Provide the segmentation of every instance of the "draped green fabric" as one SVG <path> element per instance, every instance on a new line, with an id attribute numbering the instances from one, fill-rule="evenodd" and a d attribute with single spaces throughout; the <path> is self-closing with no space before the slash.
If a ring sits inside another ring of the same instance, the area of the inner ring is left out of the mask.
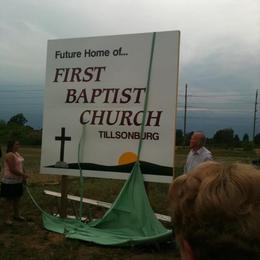
<path id="1" fill-rule="evenodd" d="M 166 229 L 157 219 L 151 207 L 147 196 L 145 190 L 142 174 L 140 170 L 139 163 L 136 163 L 127 181 L 112 206 L 101 219 L 87 223 L 88 224 L 83 223 L 78 220 L 64 219 L 52 216 L 46 213 L 43 213 L 43 223 L 45 228 L 52 231 L 60 233 L 64 233 L 66 237 L 76 239 L 92 242 L 103 245 L 132 245 L 148 243 L 152 243 L 165 240 L 170 240 L 172 235 L 171 231 Z"/>

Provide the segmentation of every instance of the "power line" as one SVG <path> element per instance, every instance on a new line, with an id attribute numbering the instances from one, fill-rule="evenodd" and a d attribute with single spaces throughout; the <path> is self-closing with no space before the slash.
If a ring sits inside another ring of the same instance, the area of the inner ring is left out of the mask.
<path id="1" fill-rule="evenodd" d="M 1 89 L 0 92 L 43 92 L 43 89 L 20 89 L 16 88 L 18 89 Z"/>
<path id="2" fill-rule="evenodd" d="M 217 95 L 213 94 L 209 95 L 199 95 L 197 94 L 195 95 L 190 94 L 186 96 L 191 97 L 199 98 L 210 97 L 217 98 L 232 97 L 252 97 L 252 95 L 239 95 L 241 94 L 237 95 L 233 94 L 221 95 Z M 184 94 L 179 94 L 178 96 L 184 97 L 186 95 Z"/>

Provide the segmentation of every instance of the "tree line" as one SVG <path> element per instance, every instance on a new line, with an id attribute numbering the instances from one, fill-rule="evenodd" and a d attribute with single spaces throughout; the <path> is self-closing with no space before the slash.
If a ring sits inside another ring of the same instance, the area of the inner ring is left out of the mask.
<path id="1" fill-rule="evenodd" d="M 0 120 L 0 143 L 5 144 L 9 140 L 14 138 L 18 139 L 22 143 L 28 145 L 41 145 L 42 137 L 42 130 L 36 130 L 26 124 L 28 121 L 22 113 L 20 113 L 13 116 L 6 122 L 4 120 Z M 212 138 L 207 138 L 207 145 L 217 147 L 225 148 L 230 149 L 238 147 L 241 147 L 246 150 L 250 150 L 256 147 L 260 147 L 260 133 L 256 134 L 253 142 L 249 140 L 249 136 L 246 132 L 240 141 L 239 135 L 235 134 L 233 128 L 226 128 L 215 131 L 216 132 Z M 193 132 L 188 133 L 184 136 L 182 129 L 176 129 L 176 146 L 186 145 L 185 146 L 189 145 L 189 141 Z"/>
<path id="2" fill-rule="evenodd" d="M 246 132 L 243 136 L 241 140 L 238 135 L 233 132 L 235 131 L 231 128 L 225 128 L 223 129 L 217 130 L 213 137 L 211 138 L 207 138 L 207 145 L 209 146 L 223 148 L 230 149 L 237 148 L 239 147 L 244 149 L 245 150 L 251 150 L 255 147 L 260 147 L 260 133 L 256 134 L 256 135 L 253 141 L 249 141 L 249 136 Z M 178 146 L 185 145 L 185 146 L 189 145 L 189 141 L 193 133 L 192 131 L 184 136 L 183 132 L 181 129 L 177 129 L 176 132 L 176 145 Z"/>
<path id="3" fill-rule="evenodd" d="M 40 130 L 36 130 L 26 124 L 28 121 L 22 113 L 20 113 L 11 117 L 7 122 L 3 120 L 0 120 L 0 143 L 2 144 L 6 144 L 8 140 L 16 139 L 20 141 L 22 144 L 31 145 L 41 145 L 42 131 Z"/>

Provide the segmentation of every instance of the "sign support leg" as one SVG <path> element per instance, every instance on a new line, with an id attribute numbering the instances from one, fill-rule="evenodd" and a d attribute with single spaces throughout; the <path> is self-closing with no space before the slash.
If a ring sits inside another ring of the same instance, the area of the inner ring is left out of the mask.
<path id="1" fill-rule="evenodd" d="M 61 178 L 61 201 L 60 214 L 61 218 L 66 218 L 67 216 L 67 211 L 68 197 L 67 199 L 68 191 L 68 176 L 62 175 Z"/>

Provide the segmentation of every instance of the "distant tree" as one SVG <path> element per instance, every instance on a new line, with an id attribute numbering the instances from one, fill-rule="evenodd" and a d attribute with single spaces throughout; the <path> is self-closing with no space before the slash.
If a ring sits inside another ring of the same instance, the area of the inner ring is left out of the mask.
<path id="1" fill-rule="evenodd" d="M 238 135 L 236 134 L 234 137 L 233 141 L 234 147 L 239 147 L 240 145 L 240 140 Z"/>
<path id="2" fill-rule="evenodd" d="M 27 135 L 24 141 L 26 144 L 33 145 L 41 145 L 42 131 L 40 130 L 30 130 L 30 131 Z"/>
<path id="3" fill-rule="evenodd" d="M 15 139 L 19 140 L 22 144 L 29 145 L 40 145 L 41 143 L 42 134 L 41 130 L 35 130 L 31 127 L 24 124 L 28 121 L 27 120 L 22 113 L 21 113 L 11 117 L 7 124 L 4 120 L 0 120 L 0 144 L 6 144 L 7 140 Z"/>
<path id="4" fill-rule="evenodd" d="M 0 120 L 0 129 L 7 127 L 6 126 L 6 122 L 4 120 Z"/>
<path id="5" fill-rule="evenodd" d="M 185 137 L 185 145 L 189 145 L 191 137 L 192 136 L 194 132 L 193 131 L 188 133 L 187 133 Z"/>
<path id="6" fill-rule="evenodd" d="M 255 146 L 256 144 L 259 148 L 260 144 L 260 133 L 257 133 L 255 136 L 254 140 Z"/>
<path id="7" fill-rule="evenodd" d="M 33 130 L 33 127 L 26 125 L 25 127 L 30 130 Z"/>
<path id="8" fill-rule="evenodd" d="M 180 129 L 176 129 L 176 145 L 179 146 L 183 144 L 183 131 Z"/>
<path id="9" fill-rule="evenodd" d="M 245 143 L 248 143 L 249 141 L 249 135 L 246 133 L 245 133 L 242 140 L 244 144 Z"/>
<path id="10" fill-rule="evenodd" d="M 224 129 L 221 129 L 217 131 L 213 137 L 214 144 L 216 145 L 223 146 L 227 148 L 232 148 L 233 146 L 234 132 L 232 128 L 228 128 Z"/>
<path id="11" fill-rule="evenodd" d="M 211 138 L 207 137 L 209 138 L 206 138 L 206 145 L 210 147 L 213 146 L 214 146 L 214 142 L 213 137 Z"/>
<path id="12" fill-rule="evenodd" d="M 24 126 L 28 121 L 24 116 L 22 113 L 18 113 L 20 114 L 17 114 L 9 119 L 8 124 L 12 124 L 13 123 L 19 125 Z"/>
<path id="13" fill-rule="evenodd" d="M 3 143 L 6 137 L 6 133 L 8 132 L 7 128 L 6 123 L 4 120 L 0 120 L 0 143 Z"/>

